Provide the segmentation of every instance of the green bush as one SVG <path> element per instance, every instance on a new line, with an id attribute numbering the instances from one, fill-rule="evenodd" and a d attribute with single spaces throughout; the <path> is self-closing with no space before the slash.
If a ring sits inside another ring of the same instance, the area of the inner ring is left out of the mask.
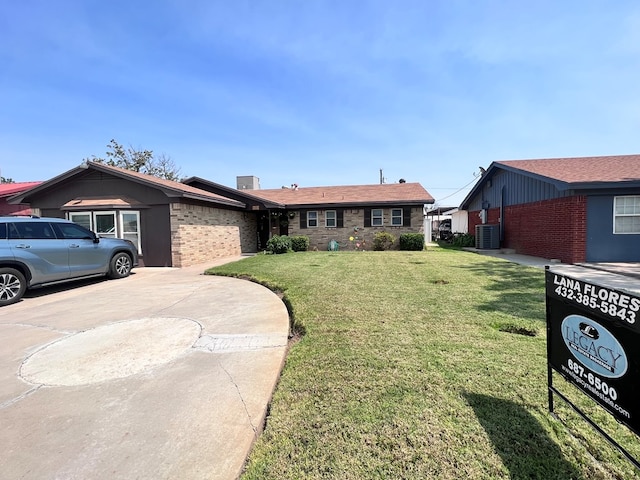
<path id="1" fill-rule="evenodd" d="M 475 236 L 470 234 L 459 234 L 455 233 L 453 240 L 453 245 L 457 247 L 475 247 Z"/>
<path id="2" fill-rule="evenodd" d="M 292 243 L 291 238 L 286 235 L 278 236 L 280 235 L 275 235 L 267 241 L 266 249 L 269 253 L 278 254 L 288 253 L 292 247 Z"/>
<path id="3" fill-rule="evenodd" d="M 294 252 L 308 251 L 309 246 L 309 237 L 300 235 L 291 237 L 291 247 Z"/>
<path id="4" fill-rule="evenodd" d="M 400 235 L 399 242 L 399 246 L 400 250 L 415 251 L 422 251 L 424 248 L 424 235 L 419 233 L 405 233 Z"/>
<path id="5" fill-rule="evenodd" d="M 377 251 L 381 251 L 388 250 L 392 246 L 395 241 L 395 236 L 387 232 L 379 232 L 374 235 L 373 246 L 373 250 Z"/>

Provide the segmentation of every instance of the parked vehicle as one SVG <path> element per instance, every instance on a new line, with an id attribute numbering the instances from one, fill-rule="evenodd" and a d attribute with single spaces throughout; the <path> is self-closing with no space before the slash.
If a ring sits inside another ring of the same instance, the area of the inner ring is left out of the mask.
<path id="1" fill-rule="evenodd" d="M 449 241 L 453 239 L 452 224 L 451 219 L 445 219 L 441 221 L 441 222 L 438 228 L 438 236 L 440 240 L 445 241 Z"/>
<path id="2" fill-rule="evenodd" d="M 122 278 L 129 275 L 132 268 L 138 265 L 138 251 L 132 242 L 122 239 L 100 237 L 93 232 L 75 223 L 59 218 L 13 217 L 0 217 L 0 307 L 20 301 L 27 289 L 87 277 L 107 276 L 111 278 Z"/>

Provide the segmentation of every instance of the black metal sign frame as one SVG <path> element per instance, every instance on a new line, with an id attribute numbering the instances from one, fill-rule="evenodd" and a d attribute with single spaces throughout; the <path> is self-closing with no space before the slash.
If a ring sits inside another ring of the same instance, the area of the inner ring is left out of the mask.
<path id="1" fill-rule="evenodd" d="M 547 358 L 549 411 L 553 413 L 554 394 L 564 401 L 608 441 L 617 448 L 640 470 L 640 462 L 618 443 L 565 396 L 553 386 L 553 370 L 593 400 L 634 433 L 640 436 L 640 296 L 552 271 L 547 266 L 546 273 Z"/>

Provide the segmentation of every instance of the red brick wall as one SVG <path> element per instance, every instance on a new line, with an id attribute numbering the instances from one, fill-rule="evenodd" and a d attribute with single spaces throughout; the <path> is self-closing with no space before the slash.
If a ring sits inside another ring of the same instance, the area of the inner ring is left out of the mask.
<path id="1" fill-rule="evenodd" d="M 504 212 L 505 219 L 504 238 L 501 247 L 516 249 L 517 253 L 550 259 L 555 258 L 559 259 L 564 263 L 575 263 L 584 262 L 586 258 L 586 196 L 573 196 L 568 197 L 505 207 Z M 481 223 L 477 212 L 469 212 L 469 232 L 474 233 L 476 224 Z M 489 209 L 487 223 L 498 223 L 499 217 L 499 209 Z"/>

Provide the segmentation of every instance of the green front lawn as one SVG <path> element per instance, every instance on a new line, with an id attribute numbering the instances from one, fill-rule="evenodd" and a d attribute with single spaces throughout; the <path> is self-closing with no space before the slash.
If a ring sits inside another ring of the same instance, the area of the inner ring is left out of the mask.
<path id="1" fill-rule="evenodd" d="M 558 399 L 555 406 L 560 420 L 553 418 L 547 411 L 544 271 L 470 253 L 435 247 L 425 252 L 310 252 L 280 255 L 260 255 L 213 269 L 209 273 L 251 277 L 283 292 L 293 312 L 296 330 L 304 333 L 299 341 L 292 346 L 271 406 L 267 424 L 248 461 L 244 479 L 375 479 L 424 478 L 457 479 L 507 478 L 582 479 L 640 478 L 633 466 Z M 571 386 L 563 388 L 639 458 L 640 446 L 635 438 Z"/>

